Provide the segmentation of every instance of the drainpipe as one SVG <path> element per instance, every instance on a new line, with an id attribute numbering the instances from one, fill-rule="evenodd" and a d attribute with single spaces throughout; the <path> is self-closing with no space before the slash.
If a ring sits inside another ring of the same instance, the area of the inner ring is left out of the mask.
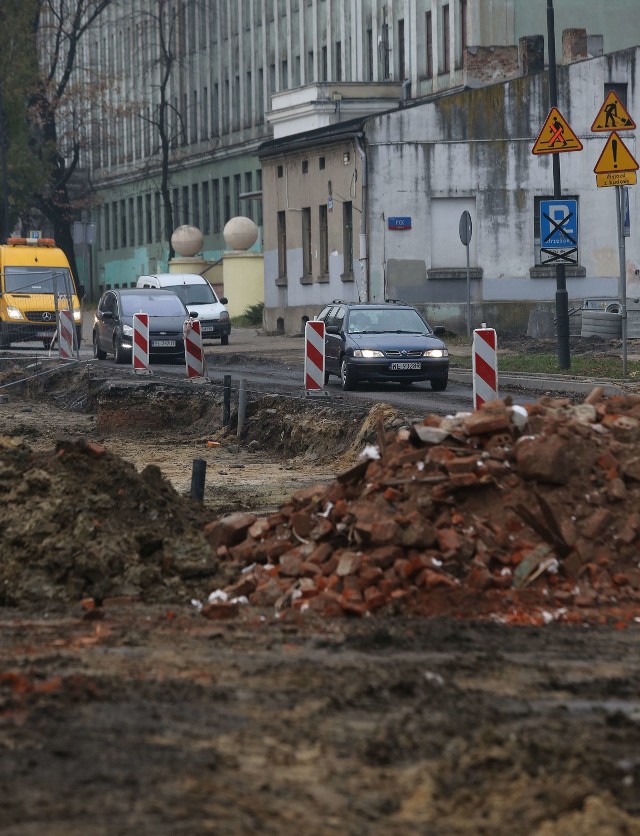
<path id="1" fill-rule="evenodd" d="M 361 141 L 362 137 L 360 134 L 355 140 L 355 144 L 362 163 L 362 183 L 361 187 L 362 195 L 362 206 L 361 213 L 359 242 L 360 246 L 359 260 L 365 277 L 365 301 L 369 302 L 370 296 L 370 283 L 368 253 L 367 227 L 368 197 L 367 156 Z"/>

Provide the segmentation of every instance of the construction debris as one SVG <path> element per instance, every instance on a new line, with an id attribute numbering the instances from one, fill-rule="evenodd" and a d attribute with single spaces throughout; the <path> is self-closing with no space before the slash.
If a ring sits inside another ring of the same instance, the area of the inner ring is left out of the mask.
<path id="1" fill-rule="evenodd" d="M 303 489 L 267 519 L 248 513 L 235 513 L 205 525 L 205 535 L 217 559 L 246 569 L 226 590 L 230 600 L 244 595 L 255 606 L 331 616 L 363 616 L 377 611 L 427 616 L 490 617 L 509 622 L 543 624 L 550 621 L 628 624 L 640 614 L 640 560 L 638 551 L 640 478 L 640 395 L 603 399 L 597 389 L 581 404 L 546 396 L 524 409 L 501 400 L 487 403 L 478 411 L 444 418 L 430 415 L 414 427 L 380 434 L 375 452 L 327 485 Z M 220 617 L 225 605 L 218 604 L 208 617 Z"/>

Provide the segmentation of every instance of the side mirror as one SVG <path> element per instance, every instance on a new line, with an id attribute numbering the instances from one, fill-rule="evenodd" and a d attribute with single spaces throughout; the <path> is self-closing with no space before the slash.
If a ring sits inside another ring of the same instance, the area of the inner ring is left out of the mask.
<path id="1" fill-rule="evenodd" d="M 337 334 L 339 333 L 339 327 L 335 325 L 327 325 L 325 328 L 326 333 Z"/>
<path id="2" fill-rule="evenodd" d="M 228 300 L 227 297 L 219 297 L 219 301 L 224 305 L 228 304 Z"/>
<path id="3" fill-rule="evenodd" d="M 444 337 L 446 333 L 446 328 L 443 326 L 439 325 L 433 327 L 433 331 L 436 336 L 440 337 Z"/>
<path id="4" fill-rule="evenodd" d="M 192 311 L 187 312 L 189 313 L 190 318 L 197 319 L 199 315 L 198 312 Z"/>

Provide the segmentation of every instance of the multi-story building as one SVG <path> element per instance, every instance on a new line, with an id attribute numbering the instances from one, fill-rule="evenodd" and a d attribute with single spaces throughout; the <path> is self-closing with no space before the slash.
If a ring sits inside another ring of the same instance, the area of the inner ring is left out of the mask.
<path id="1" fill-rule="evenodd" d="M 269 194 L 264 192 L 257 148 L 266 140 L 335 124 L 452 90 L 478 86 L 518 74 L 518 38 L 546 31 L 545 0 L 387 0 L 132 0 L 113 4 L 98 17 L 82 42 L 81 70 L 90 99 L 101 90 L 100 104 L 94 104 L 83 161 L 96 201 L 83 217 L 96 223 L 92 296 L 103 286 L 131 284 L 137 275 L 165 267 L 170 248 L 164 214 L 162 132 L 165 136 L 166 191 L 173 211 L 173 226 L 191 222 L 204 233 L 203 257 L 214 262 L 224 253 L 223 228 L 228 219 L 239 214 L 251 217 L 262 231 L 264 213 L 272 211 Z M 591 38 L 591 53 L 632 45 L 635 34 L 628 24 L 637 0 L 619 0 L 606 4 L 580 0 L 562 0 L 556 13 L 558 27 L 583 26 L 603 39 Z"/>

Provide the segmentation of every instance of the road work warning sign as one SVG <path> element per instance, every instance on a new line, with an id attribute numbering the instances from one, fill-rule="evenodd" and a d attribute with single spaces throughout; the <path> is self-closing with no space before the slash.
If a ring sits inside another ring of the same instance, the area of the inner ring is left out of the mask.
<path id="1" fill-rule="evenodd" d="M 533 154 L 542 154 L 575 151 L 583 150 L 582 144 L 569 125 L 557 108 L 552 107 L 542 129 L 532 149 Z"/>
<path id="2" fill-rule="evenodd" d="M 613 131 L 632 130 L 636 128 L 635 123 L 620 100 L 614 92 L 610 91 L 605 100 L 593 123 L 591 131 L 596 132 Z"/>

